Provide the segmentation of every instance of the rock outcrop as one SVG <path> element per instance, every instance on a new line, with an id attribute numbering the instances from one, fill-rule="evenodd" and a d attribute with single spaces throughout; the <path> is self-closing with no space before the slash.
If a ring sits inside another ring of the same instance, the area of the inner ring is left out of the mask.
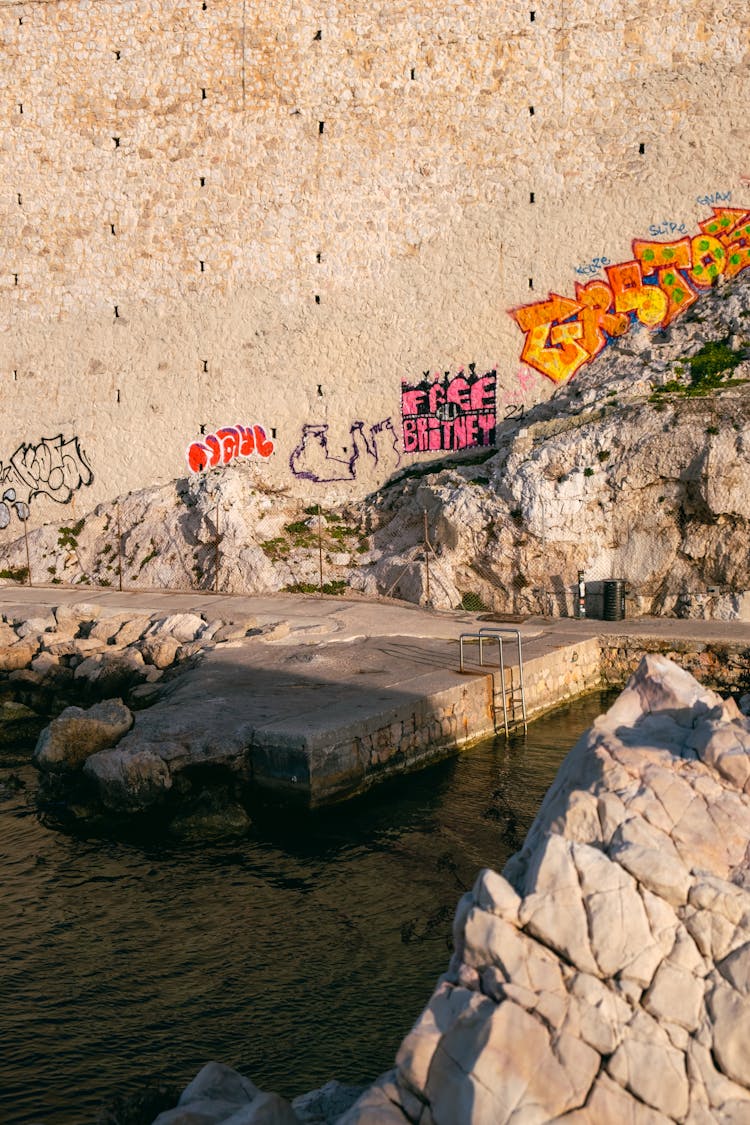
<path id="1" fill-rule="evenodd" d="M 732 701 L 724 701 L 663 656 L 648 656 L 611 709 L 595 723 L 566 758 L 521 849 L 499 874 L 486 868 L 459 903 L 454 923 L 454 952 L 450 967 L 398 1052 L 394 1070 L 381 1078 L 346 1113 L 329 1119 L 341 1125 L 493 1125 L 565 1121 L 575 1125 L 629 1122 L 650 1125 L 750 1122 L 750 734 L 750 722 Z M 219 1110 L 207 1120 L 228 1124 L 236 1119 Z"/>
<path id="2" fill-rule="evenodd" d="M 72 528 L 47 525 L 28 534 L 30 561 L 35 580 L 110 586 L 120 577 L 126 587 L 218 589 L 246 593 L 319 588 L 332 594 L 347 589 L 447 607 L 571 615 L 578 571 L 584 570 L 594 615 L 601 606 L 601 582 L 614 577 L 627 580 L 632 612 L 750 620 L 750 491 L 750 274 L 743 274 L 704 295 L 701 304 L 662 332 L 634 331 L 616 341 L 549 400 L 498 427 L 497 448 L 405 468 L 367 501 L 319 508 L 268 486 L 253 463 L 222 466 L 198 476 L 120 497 L 81 517 Z M 6 575 L 25 575 L 26 546 L 22 537 L 0 548 L 0 567 Z M 6 667 L 23 667 L 27 652 L 22 638 L 4 657 Z M 431 551 L 425 560 L 423 513 L 427 512 Z M 149 646 L 155 663 L 166 658 Z"/>
<path id="3" fill-rule="evenodd" d="M 262 1092 L 249 1080 L 230 1068 L 214 1062 L 206 1065 L 183 1092 L 176 1107 L 160 1114 L 153 1125 L 213 1125 L 220 1122 L 230 1125 L 328 1125 L 349 1108 L 359 1093 L 358 1089 L 331 1082 L 319 1090 L 302 1096 L 291 1103 L 275 1094 Z"/>
<path id="4" fill-rule="evenodd" d="M 218 618 L 209 620 L 194 614 L 132 614 L 109 611 L 96 603 L 81 602 L 71 606 L 60 605 L 43 617 L 29 618 L 22 607 L 4 612 L 0 620 L 0 679 L 6 678 L 21 691 L 50 705 L 46 709 L 54 713 L 60 699 L 80 698 L 84 703 L 124 695 L 134 704 L 153 698 L 160 685 L 201 651 L 206 651 L 225 640 L 245 636 L 254 626 L 254 620 L 228 621 Z"/>
<path id="5" fill-rule="evenodd" d="M 133 714 L 120 700 L 110 698 L 86 710 L 75 706 L 67 707 L 40 735 L 32 757 L 33 764 L 42 771 L 48 772 L 77 770 L 82 768 L 87 758 L 99 751 L 114 746 L 133 724 Z"/>

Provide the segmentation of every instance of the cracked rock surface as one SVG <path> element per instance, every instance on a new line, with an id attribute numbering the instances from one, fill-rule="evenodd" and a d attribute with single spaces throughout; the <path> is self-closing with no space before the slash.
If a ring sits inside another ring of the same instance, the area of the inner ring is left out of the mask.
<path id="1" fill-rule="evenodd" d="M 750 1123 L 750 775 L 744 766 L 750 751 L 750 722 L 731 700 L 725 701 L 663 656 L 647 656 L 614 705 L 582 738 L 566 758 L 522 847 L 500 874 L 486 868 L 458 905 L 454 922 L 454 953 L 448 970 L 398 1051 L 394 1068 L 367 1089 L 349 1109 L 320 1107 L 318 1121 L 331 1125 L 496 1125 L 564 1121 L 577 1125 Z M 263 1100 L 236 1117 L 218 1106 L 211 1122 L 308 1121 L 285 1104 L 267 1118 Z M 159 1125 L 188 1125 L 179 1108 L 159 1118 Z"/>

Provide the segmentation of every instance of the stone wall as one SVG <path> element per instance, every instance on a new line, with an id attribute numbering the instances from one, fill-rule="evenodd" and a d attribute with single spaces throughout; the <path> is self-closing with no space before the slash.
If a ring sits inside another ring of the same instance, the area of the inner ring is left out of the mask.
<path id="1" fill-rule="evenodd" d="M 695 640 L 666 640 L 645 636 L 601 636 L 600 640 L 601 650 L 600 676 L 602 684 L 613 686 L 621 686 L 635 671 L 644 655 L 659 654 L 669 659 L 711 688 L 736 695 L 750 691 L 750 651 L 745 644 L 726 642 L 701 643 Z"/>
<path id="2" fill-rule="evenodd" d="M 585 693 L 599 688 L 602 683 L 602 649 L 598 639 L 592 638 L 581 643 L 559 648 L 533 660 L 524 662 L 524 683 L 528 713 L 535 717 Z"/>
<path id="3" fill-rule="evenodd" d="M 401 382 L 417 390 L 424 373 L 477 371 L 479 409 L 458 432 L 437 399 L 430 417 L 446 443 L 490 441 L 490 414 L 499 422 L 552 391 L 555 382 L 520 360 L 525 335 L 508 311 L 557 293 L 573 299 L 576 285 L 633 256 L 632 239 L 693 235 L 715 205 L 749 206 L 746 117 L 749 32 L 741 0 L 715 6 L 680 0 L 672 5 L 571 0 L 525 8 L 490 1 L 334 0 L 327 4 L 228 0 L 65 0 L 27 4 L 0 0 L 0 155 L 3 163 L 0 370 L 6 408 L 0 421 L 0 479 L 8 496 L 9 538 L 29 503 L 32 524 L 59 518 L 66 524 L 100 500 L 187 473 L 187 452 L 200 470 L 202 438 L 207 456 L 245 456 L 268 483 L 329 500 L 362 493 L 423 452 L 404 452 Z M 462 415 L 469 391 L 454 386 L 452 411 Z"/>

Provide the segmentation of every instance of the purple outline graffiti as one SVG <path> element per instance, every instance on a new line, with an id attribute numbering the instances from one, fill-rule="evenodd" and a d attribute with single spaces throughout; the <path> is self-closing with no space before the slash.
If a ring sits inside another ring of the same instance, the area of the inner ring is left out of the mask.
<path id="1" fill-rule="evenodd" d="M 363 462 L 369 469 L 385 467 L 387 471 L 395 471 L 401 463 L 399 440 L 391 419 L 388 417 L 369 427 L 369 432 L 365 434 L 365 422 L 354 421 L 349 430 L 353 452 L 345 459 L 332 456 L 328 447 L 329 425 L 325 423 L 308 423 L 303 426 L 301 440 L 290 456 L 289 463 L 291 471 L 296 477 L 319 483 L 330 483 L 356 480 L 363 458 L 370 458 L 369 462 Z"/>
<path id="2" fill-rule="evenodd" d="M 7 528 L 11 519 L 11 509 L 15 509 L 17 518 L 24 523 L 29 517 L 31 500 L 38 495 L 45 495 L 58 504 L 67 504 L 79 488 L 90 485 L 93 479 L 93 473 L 81 448 L 78 436 L 66 440 L 61 433 L 51 438 L 42 438 L 38 444 L 24 443 L 17 448 L 4 467 L 0 461 L 0 484 L 3 488 L 0 504 L 0 529 Z"/>

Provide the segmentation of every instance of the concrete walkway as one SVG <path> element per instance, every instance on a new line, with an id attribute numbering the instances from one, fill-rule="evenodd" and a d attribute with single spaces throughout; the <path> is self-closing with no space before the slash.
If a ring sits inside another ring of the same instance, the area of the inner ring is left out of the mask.
<path id="1" fill-rule="evenodd" d="M 598 684 L 600 673 L 600 637 L 647 638 L 700 645 L 714 641 L 750 647 L 750 623 L 641 618 L 618 621 L 528 618 L 518 624 L 462 611 L 433 611 L 402 603 L 283 594 L 262 597 L 81 588 L 0 587 L 0 612 L 33 617 L 35 612 L 64 604 L 93 603 L 106 615 L 125 612 L 154 614 L 197 613 L 227 622 L 249 622 L 263 633 L 213 648 L 200 665 L 175 681 L 166 698 L 138 716 L 139 747 L 187 746 L 204 761 L 223 761 L 252 747 L 252 773 L 256 784 L 315 805 L 348 796 L 393 773 L 413 769 L 494 731 L 499 690 L 495 647 L 495 673 L 477 665 L 476 645 L 470 648 L 467 674 L 459 674 L 458 637 L 494 623 L 521 630 L 530 713 L 538 713 Z"/>
<path id="2" fill-rule="evenodd" d="M 289 643 L 350 642 L 365 638 L 401 638 L 410 641 L 429 656 L 432 641 L 456 642 L 461 632 L 475 631 L 479 626 L 496 624 L 520 629 L 528 657 L 601 636 L 646 637 L 702 643 L 719 642 L 750 645 L 750 622 L 640 617 L 611 622 L 592 619 L 525 617 L 517 624 L 506 619 L 495 622 L 490 614 L 476 614 L 463 611 L 437 611 L 401 602 L 285 594 L 257 596 L 185 592 L 131 590 L 119 592 L 108 588 L 47 586 L 43 587 L 0 586 L 0 612 L 18 609 L 31 616 L 35 609 L 92 602 L 106 613 L 174 613 L 193 612 L 230 621 L 252 617 L 262 626 L 284 621 L 289 625 Z M 442 658 L 436 665 L 444 666 Z"/>

